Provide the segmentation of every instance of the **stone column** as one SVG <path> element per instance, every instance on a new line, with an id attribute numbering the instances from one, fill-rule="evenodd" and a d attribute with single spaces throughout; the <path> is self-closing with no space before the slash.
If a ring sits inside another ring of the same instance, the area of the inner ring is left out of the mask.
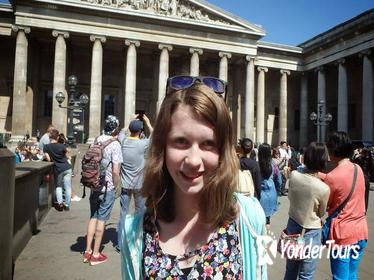
<path id="1" fill-rule="evenodd" d="M 309 121 L 308 114 L 308 83 L 307 76 L 305 72 L 303 72 L 301 78 L 301 86 L 300 107 L 300 129 L 299 142 L 300 148 L 308 144 L 308 136 L 307 138 L 308 130 L 308 119 Z"/>
<path id="2" fill-rule="evenodd" d="M 257 91 L 257 106 L 256 127 L 256 142 L 262 144 L 265 140 L 265 73 L 268 72 L 268 68 L 264 67 L 258 67 L 257 69 L 259 72 L 258 76 Z"/>
<path id="3" fill-rule="evenodd" d="M 52 123 L 55 127 L 58 130 L 66 136 L 67 122 L 67 110 L 68 109 L 64 108 L 60 108 L 55 96 L 58 92 L 63 92 L 66 97 L 64 101 L 61 105 L 65 107 L 67 106 L 68 99 L 67 97 L 68 95 L 65 87 L 66 83 L 66 46 L 65 39 L 69 38 L 69 33 L 55 30 L 53 30 L 52 35 L 56 38 L 55 49 L 54 74 L 53 88 L 52 115 Z"/>
<path id="4" fill-rule="evenodd" d="M 232 53 L 220 52 L 219 53 L 220 60 L 219 69 L 219 78 L 227 82 L 228 82 L 228 59 L 230 59 L 232 55 L 230 54 Z"/>
<path id="5" fill-rule="evenodd" d="M 106 37 L 101 36 L 91 35 L 90 37 L 90 41 L 93 42 L 92 54 L 91 75 L 90 99 L 89 122 L 89 134 L 88 143 L 93 143 L 95 137 L 100 135 L 101 122 L 102 90 L 102 79 L 103 57 L 103 50 L 102 43 L 106 43 Z"/>
<path id="6" fill-rule="evenodd" d="M 254 134 L 254 110 L 255 104 L 254 106 L 255 94 L 255 77 L 254 60 L 255 58 L 250 56 L 246 56 L 247 63 L 246 72 L 246 81 L 245 98 L 245 102 L 244 115 L 245 113 L 244 131 L 245 137 L 254 140 L 253 138 Z"/>
<path id="7" fill-rule="evenodd" d="M 159 68 L 158 96 L 157 105 L 157 114 L 159 110 L 166 93 L 166 86 L 167 80 L 169 76 L 169 51 L 172 51 L 173 47 L 170 45 L 159 44 L 159 46 L 158 46 L 161 51 L 160 55 Z"/>
<path id="8" fill-rule="evenodd" d="M 347 78 L 347 73 L 345 63 L 345 59 L 341 59 L 337 61 L 338 67 L 338 98 L 337 127 L 339 131 L 349 132 L 348 131 L 348 101 Z"/>
<path id="9" fill-rule="evenodd" d="M 290 71 L 284 70 L 280 70 L 281 75 L 280 82 L 280 101 L 279 114 L 280 112 L 279 119 L 279 139 L 278 144 L 282 141 L 286 141 L 288 140 L 287 133 L 287 116 L 288 112 L 287 103 L 287 91 L 288 93 L 287 84 L 287 76 L 290 75 Z"/>
<path id="10" fill-rule="evenodd" d="M 136 72 L 137 56 L 136 47 L 140 47 L 140 41 L 126 40 L 125 43 L 128 47 L 127 51 L 126 70 L 126 78 L 125 93 L 124 116 L 124 126 L 127 127 L 132 117 L 135 113 L 136 99 Z"/>
<path id="11" fill-rule="evenodd" d="M 190 48 L 189 51 L 191 55 L 190 71 L 190 75 L 193 76 L 199 76 L 199 55 L 201 55 L 203 54 L 203 50 L 202 49 L 194 48 Z"/>
<path id="12" fill-rule="evenodd" d="M 318 96 L 317 103 L 322 100 L 325 102 L 325 106 L 322 107 L 321 115 L 324 116 L 326 115 L 326 108 L 327 104 L 326 99 L 326 84 L 325 71 L 323 66 L 321 66 L 316 69 L 316 70 L 318 73 Z M 321 139 L 323 143 L 326 141 L 326 126 L 324 125 L 322 125 L 320 131 L 321 135 Z M 316 109 L 318 113 L 318 105 Z"/>
<path id="13" fill-rule="evenodd" d="M 25 111 L 26 106 L 32 108 L 33 104 L 26 104 L 27 70 L 28 48 L 28 40 L 26 34 L 29 34 L 31 30 L 29 27 L 12 26 L 13 31 L 17 33 L 15 54 L 14 77 L 13 93 L 12 122 L 12 131 L 11 142 L 17 142 L 22 139 L 26 133 L 26 127 L 30 126 L 25 124 L 32 122 L 32 118 L 26 118 Z"/>
<path id="14" fill-rule="evenodd" d="M 373 141 L 373 94 L 374 96 L 373 87 L 373 67 L 372 62 L 370 58 L 371 50 L 367 50 L 361 53 L 363 59 L 363 70 L 362 91 L 363 89 L 362 98 L 362 139 L 366 141 Z"/>

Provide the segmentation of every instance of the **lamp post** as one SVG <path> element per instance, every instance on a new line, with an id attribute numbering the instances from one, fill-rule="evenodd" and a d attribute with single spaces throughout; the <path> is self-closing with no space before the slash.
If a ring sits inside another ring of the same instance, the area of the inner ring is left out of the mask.
<path id="1" fill-rule="evenodd" d="M 76 86 L 78 82 L 77 77 L 73 75 L 68 77 L 68 106 L 64 107 L 61 105 L 65 99 L 65 94 L 61 92 L 58 92 L 55 97 L 58 103 L 60 108 L 65 108 L 67 109 L 68 113 L 68 118 L 67 137 L 69 146 L 74 146 L 74 136 L 73 136 L 75 121 L 74 121 L 76 114 L 74 113 L 80 113 L 84 114 L 84 109 L 86 105 L 87 105 L 89 101 L 89 97 L 84 93 L 80 94 L 78 99 L 78 94 L 76 90 Z"/>
<path id="2" fill-rule="evenodd" d="M 328 125 L 328 123 L 332 121 L 332 116 L 330 113 L 326 113 L 326 105 L 324 100 L 320 100 L 318 103 L 317 108 L 317 113 L 313 112 L 312 112 L 309 117 L 311 121 L 312 120 L 317 127 L 317 141 L 321 143 L 325 143 L 325 131 L 324 127 Z"/>

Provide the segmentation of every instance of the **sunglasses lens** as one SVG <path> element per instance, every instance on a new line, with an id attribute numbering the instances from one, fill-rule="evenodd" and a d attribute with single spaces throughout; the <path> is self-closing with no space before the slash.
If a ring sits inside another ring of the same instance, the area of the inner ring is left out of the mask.
<path id="1" fill-rule="evenodd" d="M 194 78 L 189 76 L 175 76 L 177 77 L 172 77 L 169 81 L 169 85 L 171 89 L 177 90 L 189 88 L 194 82 Z"/>
<path id="2" fill-rule="evenodd" d="M 219 94 L 223 94 L 225 91 L 225 86 L 224 82 L 216 78 L 204 78 L 203 81 L 203 83 L 212 89 L 217 93 Z"/>

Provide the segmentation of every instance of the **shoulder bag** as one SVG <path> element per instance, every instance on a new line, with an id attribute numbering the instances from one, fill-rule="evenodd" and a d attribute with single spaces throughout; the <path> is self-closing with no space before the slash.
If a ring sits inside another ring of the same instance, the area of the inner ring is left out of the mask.
<path id="1" fill-rule="evenodd" d="M 357 177 L 357 167 L 355 163 L 354 166 L 354 176 L 353 178 L 351 190 L 348 196 L 342 204 L 329 216 L 327 218 L 325 222 L 322 227 L 321 241 L 323 245 L 325 245 L 327 240 L 328 240 L 330 233 L 331 226 L 332 220 L 338 216 L 341 211 L 346 205 L 350 199 L 352 195 L 355 188 Z"/>

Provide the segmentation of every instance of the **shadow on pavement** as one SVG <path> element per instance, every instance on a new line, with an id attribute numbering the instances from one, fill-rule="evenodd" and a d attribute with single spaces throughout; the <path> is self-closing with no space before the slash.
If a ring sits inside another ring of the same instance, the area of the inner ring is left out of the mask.
<path id="1" fill-rule="evenodd" d="M 118 244 L 117 239 L 117 233 L 116 228 L 110 227 L 112 228 L 106 228 L 104 234 L 101 245 L 100 250 L 101 251 L 104 249 L 105 245 L 111 242 L 113 247 L 114 247 Z M 70 246 L 70 250 L 76 252 L 84 252 L 86 248 L 86 236 L 81 236 L 77 237 L 76 242 Z M 108 224 L 107 227 L 111 225 L 112 224 Z"/>

